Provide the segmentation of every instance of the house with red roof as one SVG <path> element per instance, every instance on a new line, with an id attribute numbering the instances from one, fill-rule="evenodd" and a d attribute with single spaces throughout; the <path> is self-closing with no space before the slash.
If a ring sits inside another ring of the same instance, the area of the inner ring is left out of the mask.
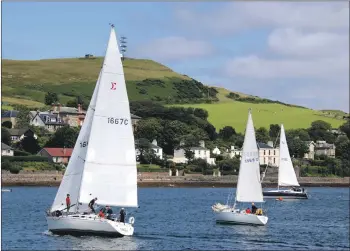
<path id="1" fill-rule="evenodd" d="M 67 164 L 68 163 L 73 151 L 73 148 L 49 148 L 47 147 L 40 150 L 37 155 L 42 156 L 48 157 L 52 162 L 57 163 Z"/>

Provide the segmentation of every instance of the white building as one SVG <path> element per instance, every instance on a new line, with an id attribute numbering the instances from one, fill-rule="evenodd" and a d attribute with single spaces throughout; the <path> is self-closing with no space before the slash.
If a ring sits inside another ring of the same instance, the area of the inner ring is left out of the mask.
<path id="1" fill-rule="evenodd" d="M 259 151 L 259 157 L 260 165 L 266 165 L 278 167 L 279 165 L 279 148 L 274 148 L 273 146 L 273 142 L 271 141 L 270 140 L 267 144 L 259 142 L 257 144 Z"/>
<path id="2" fill-rule="evenodd" d="M 242 149 L 240 149 L 234 146 L 230 146 L 232 147 L 229 149 L 227 149 L 227 152 L 230 157 L 231 158 L 236 157 L 240 159 L 241 159 L 242 153 Z"/>
<path id="3" fill-rule="evenodd" d="M 157 140 L 154 139 L 150 145 L 150 149 L 152 149 L 155 155 L 161 159 L 163 159 L 163 149 L 157 145 Z M 138 150 L 137 147 L 138 140 L 136 140 L 135 142 L 135 146 L 136 150 L 135 148 L 136 157 L 138 160 L 138 157 L 140 154 L 139 148 Z"/>
<path id="4" fill-rule="evenodd" d="M 14 156 L 14 152 L 12 148 L 9 146 L 3 143 L 1 143 L 1 156 Z"/>
<path id="5" fill-rule="evenodd" d="M 221 153 L 220 149 L 216 146 L 212 151 L 213 154 L 220 155 Z"/>
<path id="6" fill-rule="evenodd" d="M 206 148 L 205 149 L 205 145 L 204 141 L 200 141 L 200 146 L 196 147 L 192 147 L 188 149 L 194 153 L 194 159 L 202 159 L 206 160 L 208 164 L 215 165 L 215 158 L 211 158 L 210 155 L 210 150 Z M 189 161 L 188 160 L 185 155 L 185 151 L 184 149 L 180 149 L 176 150 L 175 148 L 174 153 L 174 157 L 172 161 L 175 163 L 186 163 Z"/>

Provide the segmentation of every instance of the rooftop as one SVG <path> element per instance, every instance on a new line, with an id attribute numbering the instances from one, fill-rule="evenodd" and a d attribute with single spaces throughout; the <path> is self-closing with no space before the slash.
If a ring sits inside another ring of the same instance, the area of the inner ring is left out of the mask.
<path id="1" fill-rule="evenodd" d="M 10 111 L 6 111 L 2 112 L 2 118 L 7 118 L 16 117 L 19 112 L 20 111 L 12 110 Z"/>
<path id="2" fill-rule="evenodd" d="M 22 135 L 29 130 L 32 130 L 28 128 L 23 128 L 21 129 L 8 129 L 8 132 L 9 130 L 11 136 L 20 136 Z"/>
<path id="3" fill-rule="evenodd" d="M 1 143 L 1 150 L 10 150 L 13 149 L 9 146 L 3 143 Z"/>
<path id="4" fill-rule="evenodd" d="M 56 157 L 70 157 L 72 155 L 73 149 L 74 148 L 43 148 L 43 150 L 47 151 L 51 156 Z"/>
<path id="5" fill-rule="evenodd" d="M 265 143 L 259 142 L 257 142 L 257 146 L 259 149 L 262 148 L 272 149 L 274 148 Z"/>

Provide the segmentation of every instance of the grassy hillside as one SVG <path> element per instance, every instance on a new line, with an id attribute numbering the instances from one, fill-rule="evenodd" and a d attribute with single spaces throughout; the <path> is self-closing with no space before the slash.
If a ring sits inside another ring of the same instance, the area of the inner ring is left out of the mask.
<path id="1" fill-rule="evenodd" d="M 46 92 L 51 91 L 59 94 L 60 102 L 64 103 L 76 96 L 81 95 L 87 99 L 91 97 L 102 63 L 103 58 L 87 59 L 72 58 L 68 59 L 54 59 L 30 61 L 6 60 L 2 60 L 2 93 L 3 97 L 12 98 L 16 98 L 11 100 L 7 99 L 8 103 L 16 103 L 29 105 L 28 100 L 43 103 Z M 123 61 L 129 96 L 131 100 L 153 99 L 157 97 L 160 99 L 176 96 L 179 92 L 178 88 L 175 88 L 173 83 L 191 79 L 183 75 L 174 72 L 165 66 L 150 60 L 134 59 L 127 59 Z M 152 80 L 159 80 L 155 82 Z"/>
<path id="2" fill-rule="evenodd" d="M 245 129 L 248 113 L 248 109 L 252 107 L 252 113 L 255 127 L 257 128 L 262 126 L 268 128 L 270 124 L 279 124 L 283 122 L 285 129 L 306 128 L 310 126 L 311 122 L 318 120 L 323 120 L 330 123 L 335 128 L 336 128 L 343 124 L 345 120 L 333 117 L 325 117 L 323 112 L 295 107 L 291 107 L 278 104 L 256 104 L 244 102 L 230 101 L 232 102 L 225 102 L 213 104 L 174 105 L 172 106 L 177 106 L 201 108 L 207 110 L 209 114 L 208 120 L 219 130 L 225 126 L 231 126 L 239 132 L 244 132 L 244 127 Z"/>
<path id="3" fill-rule="evenodd" d="M 182 103 L 189 103 L 183 106 L 190 106 L 203 108 L 209 111 L 209 120 L 219 129 L 227 125 L 231 125 L 241 132 L 245 126 L 248 107 L 253 108 L 255 126 L 267 126 L 272 123 L 284 123 L 286 128 L 308 127 L 312 121 L 320 119 L 330 122 L 335 128 L 343 123 L 342 116 L 349 116 L 345 112 L 328 110 L 316 111 L 293 106 L 274 103 L 279 101 L 273 101 L 237 92 L 233 92 L 221 87 L 209 87 L 186 76 L 177 73 L 165 66 L 151 60 L 135 59 L 126 59 L 123 63 L 127 84 L 129 99 L 133 101 L 138 100 L 147 100 L 160 101 L 167 104 Z M 79 95 L 88 102 L 91 97 L 102 63 L 103 57 L 91 59 L 77 58 L 38 60 L 34 61 L 2 60 L 2 96 L 3 108 L 12 104 L 21 104 L 31 107 L 43 107 L 45 94 L 49 91 L 58 93 L 60 101 L 63 104 Z M 208 95 L 213 104 L 205 104 L 208 100 Z"/>

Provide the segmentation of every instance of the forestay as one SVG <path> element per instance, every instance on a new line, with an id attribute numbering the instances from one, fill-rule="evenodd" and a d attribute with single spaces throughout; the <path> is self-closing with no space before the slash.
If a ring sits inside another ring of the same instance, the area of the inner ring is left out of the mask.
<path id="1" fill-rule="evenodd" d="M 248 120 L 245 135 L 243 147 L 242 156 L 240 164 L 239 175 L 237 185 L 236 200 L 240 202 L 263 202 L 263 198 L 262 189 L 260 181 L 260 172 L 259 155 L 255 136 L 255 132 L 252 118 L 251 111 L 249 111 Z"/>
<path id="2" fill-rule="evenodd" d="M 83 172 L 84 166 L 84 162 L 86 157 L 87 149 L 85 146 L 88 141 L 90 136 L 91 126 L 95 108 L 100 76 L 96 84 L 86 115 L 84 122 L 82 126 L 76 142 L 70 159 L 65 172 L 51 209 L 51 211 L 60 210 L 66 208 L 66 204 L 65 199 L 67 194 L 70 194 L 71 204 L 75 205 L 70 208 L 71 213 L 72 212 L 76 211 L 79 193 Z"/>
<path id="3" fill-rule="evenodd" d="M 92 198 L 97 197 L 98 199 L 97 203 L 103 205 L 137 207 L 137 175 L 134 140 L 129 104 L 122 63 L 115 33 L 112 27 L 103 66 L 100 81 L 100 85 L 97 96 L 96 108 L 92 124 L 91 134 L 87 148 L 87 156 L 83 175 L 79 201 L 83 203 L 88 203 Z"/>
<path id="4" fill-rule="evenodd" d="M 278 185 L 281 186 L 300 186 L 297 180 L 297 179 L 293 166 L 290 156 L 288 147 L 286 139 L 285 132 L 283 124 L 281 125 L 280 146 L 280 159 L 278 177 Z"/>

